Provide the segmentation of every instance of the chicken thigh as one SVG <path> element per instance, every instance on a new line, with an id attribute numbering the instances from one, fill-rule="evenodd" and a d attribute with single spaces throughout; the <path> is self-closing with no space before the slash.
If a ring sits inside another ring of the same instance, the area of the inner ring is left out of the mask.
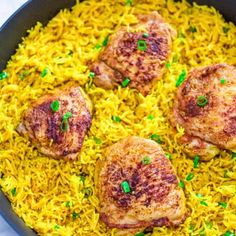
<path id="1" fill-rule="evenodd" d="M 163 68 L 171 50 L 172 39 L 176 34 L 175 30 L 173 30 L 169 24 L 165 22 L 163 18 L 156 12 L 153 12 L 148 15 L 142 15 L 138 17 L 139 21 L 137 25 L 131 26 L 128 29 L 124 27 L 114 34 L 109 37 L 108 45 L 102 52 L 99 58 L 99 60 L 92 65 L 91 69 L 95 74 L 94 83 L 98 86 L 108 89 L 112 89 L 119 85 L 126 86 L 128 85 L 133 88 L 137 88 L 143 95 L 147 95 L 151 88 L 151 84 L 154 80 L 162 78 Z"/>
<path id="2" fill-rule="evenodd" d="M 99 160 L 96 167 L 95 183 L 100 202 L 100 214 L 101 220 L 105 222 L 109 227 L 124 229 L 143 229 L 147 227 L 162 226 L 175 226 L 181 224 L 185 220 L 186 216 L 185 197 L 182 189 L 178 185 L 179 180 L 170 161 L 168 160 L 159 144 L 154 141 L 138 137 L 128 137 L 107 148 L 104 155 L 105 160 Z"/>
<path id="3" fill-rule="evenodd" d="M 58 90 L 52 95 L 46 95 L 42 97 L 29 108 L 24 115 L 22 123 L 18 126 L 17 131 L 23 135 L 28 135 L 31 140 L 39 149 L 45 155 L 56 158 L 61 158 L 75 160 L 82 146 L 84 138 L 91 124 L 91 104 L 89 99 L 85 94 L 80 87 L 71 87 L 63 90 Z"/>
<path id="4" fill-rule="evenodd" d="M 187 151 L 191 155 L 197 154 L 199 152 L 203 159 L 207 160 L 213 157 L 219 153 L 220 148 L 236 151 L 236 67 L 228 64 L 217 64 L 192 70 L 185 81 L 179 89 L 177 94 L 177 98 L 175 101 L 174 114 L 175 120 L 180 126 L 184 127 L 186 134 L 182 140 L 187 146 Z"/>

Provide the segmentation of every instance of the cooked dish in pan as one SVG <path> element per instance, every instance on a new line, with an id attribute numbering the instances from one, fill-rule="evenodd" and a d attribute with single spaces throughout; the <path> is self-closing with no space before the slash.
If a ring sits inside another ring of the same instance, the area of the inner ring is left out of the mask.
<path id="1" fill-rule="evenodd" d="M 216 9 L 185 2 L 144 0 L 136 1 L 100 1 L 88 0 L 77 4 L 70 10 L 63 10 L 44 27 L 39 23 L 30 30 L 0 76 L 0 149 L 0 186 L 11 202 L 14 210 L 24 221 L 40 235 L 171 235 L 234 235 L 236 228 L 236 169 L 235 165 L 236 155 L 236 26 L 232 23 L 227 23 Z"/>

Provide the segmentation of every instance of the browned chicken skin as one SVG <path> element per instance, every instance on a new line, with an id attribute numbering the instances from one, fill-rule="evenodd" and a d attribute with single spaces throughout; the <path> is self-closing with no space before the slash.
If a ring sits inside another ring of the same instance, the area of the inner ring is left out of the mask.
<path id="1" fill-rule="evenodd" d="M 37 100 L 25 113 L 22 122 L 17 129 L 20 134 L 27 135 L 43 154 L 56 158 L 61 158 L 75 160 L 82 146 L 84 138 L 91 124 L 91 112 L 90 114 L 91 105 L 89 100 L 80 87 L 72 87 L 62 90 L 58 90 L 52 95 L 46 95 Z M 54 100 L 59 101 L 59 110 L 54 113 L 50 106 Z M 63 122 L 63 116 L 70 111 L 71 115 L 68 119 L 68 123 L 66 126 L 66 122 Z"/>
<path id="2" fill-rule="evenodd" d="M 185 198 L 182 189 L 178 187 L 178 179 L 170 161 L 168 160 L 159 144 L 151 140 L 138 137 L 128 137 L 107 148 L 105 152 L 105 160 L 98 162 L 96 168 L 96 175 L 95 182 L 100 202 L 100 218 L 110 227 L 125 229 L 137 229 L 158 226 L 175 226 L 180 224 L 185 220 L 186 216 Z M 130 186 L 130 193 L 123 192 L 121 185 L 123 181 L 127 181 Z M 143 163 L 145 159 L 150 162 Z"/>
<path id="3" fill-rule="evenodd" d="M 175 119 L 178 124 L 185 128 L 186 135 L 182 140 L 188 147 L 187 153 L 188 151 L 190 155 L 198 154 L 202 156 L 203 160 L 207 160 L 219 153 L 219 148 L 230 149 L 228 150 L 236 151 L 236 67 L 225 64 L 216 64 L 202 68 L 194 69 L 190 72 L 186 80 L 179 89 L 177 94 L 177 98 L 175 103 L 174 114 Z M 202 106 L 200 96 L 204 96 L 207 100 L 206 104 Z"/>
<path id="4" fill-rule="evenodd" d="M 137 88 L 143 95 L 147 95 L 151 87 L 151 82 L 161 77 L 165 63 L 169 55 L 172 42 L 172 38 L 177 33 L 164 20 L 156 11 L 148 15 L 143 15 L 138 17 L 139 21 L 138 25 L 131 26 L 129 31 L 124 27 L 114 34 L 109 37 L 109 41 L 107 46 L 100 55 L 99 60 L 92 65 L 91 70 L 95 72 L 95 76 L 94 83 L 98 86 L 108 89 L 112 89 L 121 83 L 127 77 L 131 80 L 129 86 L 133 88 Z M 138 41 L 142 40 L 146 42 L 146 49 L 142 51 L 138 49 Z M 142 33 L 138 29 L 143 28 Z"/>

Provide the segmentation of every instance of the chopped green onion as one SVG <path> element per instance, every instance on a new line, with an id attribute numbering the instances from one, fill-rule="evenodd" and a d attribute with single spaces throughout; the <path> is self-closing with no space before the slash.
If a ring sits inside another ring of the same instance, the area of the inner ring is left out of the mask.
<path id="1" fill-rule="evenodd" d="M 160 136 L 157 134 L 152 134 L 150 137 L 150 139 L 160 144 L 162 143 Z"/>
<path id="2" fill-rule="evenodd" d="M 169 69 L 170 67 L 171 69 L 171 63 L 169 62 L 165 64 L 165 67 Z"/>
<path id="3" fill-rule="evenodd" d="M 132 0 L 126 0 L 126 5 L 132 6 Z"/>
<path id="4" fill-rule="evenodd" d="M 99 138 L 94 136 L 94 140 L 96 144 L 101 144 L 102 142 L 103 141 Z"/>
<path id="5" fill-rule="evenodd" d="M 112 119 L 113 121 L 119 123 L 121 120 L 122 119 L 118 116 L 114 116 L 113 114 Z"/>
<path id="6" fill-rule="evenodd" d="M 126 88 L 127 86 L 130 82 L 131 81 L 129 77 L 125 77 L 121 84 L 121 85 L 124 89 L 125 86 Z"/>
<path id="7" fill-rule="evenodd" d="M 202 197 L 204 196 L 200 193 L 197 193 L 196 196 L 198 197 Z"/>
<path id="8" fill-rule="evenodd" d="M 72 212 L 72 219 L 75 220 L 80 217 L 80 213 Z"/>
<path id="9" fill-rule="evenodd" d="M 72 56 L 73 55 L 73 51 L 71 50 L 69 50 L 67 55 Z"/>
<path id="10" fill-rule="evenodd" d="M 101 49 L 103 47 L 99 44 L 98 43 L 95 47 L 95 49 Z"/>
<path id="11" fill-rule="evenodd" d="M 48 73 L 48 69 L 46 68 L 44 69 L 43 70 L 40 75 L 42 78 L 46 76 Z"/>
<path id="12" fill-rule="evenodd" d="M 63 119 L 68 119 L 72 117 L 72 113 L 71 112 L 67 112 L 64 116 L 63 114 Z"/>
<path id="13" fill-rule="evenodd" d="M 16 187 L 12 189 L 11 188 L 11 192 L 12 196 L 16 196 Z"/>
<path id="14" fill-rule="evenodd" d="M 194 229 L 194 225 L 192 224 L 190 224 L 189 229 L 189 230 L 191 233 Z"/>
<path id="15" fill-rule="evenodd" d="M 61 131 L 65 132 L 66 130 L 67 132 L 69 125 L 68 120 L 71 116 L 72 118 L 72 113 L 71 112 L 67 112 L 64 116 L 63 114 L 62 122 L 60 126 Z"/>
<path id="16" fill-rule="evenodd" d="M 200 158 L 197 154 L 195 157 L 194 155 L 193 166 L 194 168 L 198 168 L 199 166 L 199 162 Z"/>
<path id="17" fill-rule="evenodd" d="M 176 87 L 179 87 L 184 81 L 187 75 L 187 74 L 186 70 L 182 70 L 182 71 L 178 78 L 176 82 Z"/>
<path id="18" fill-rule="evenodd" d="M 91 71 L 89 74 L 89 78 L 93 78 L 92 79 L 95 77 L 95 73 Z"/>
<path id="19" fill-rule="evenodd" d="M 121 184 L 122 189 L 124 193 L 128 193 L 131 192 L 130 186 L 128 182 L 127 181 L 123 181 Z"/>
<path id="20" fill-rule="evenodd" d="M 59 110 L 60 104 L 58 100 L 54 100 L 50 105 L 50 107 L 53 112 L 57 112 Z"/>
<path id="21" fill-rule="evenodd" d="M 170 160 L 172 160 L 172 155 L 169 153 L 165 153 L 165 156 Z"/>
<path id="22" fill-rule="evenodd" d="M 149 156 L 145 156 L 142 161 L 142 164 L 146 165 L 151 163 L 151 158 Z"/>
<path id="23" fill-rule="evenodd" d="M 223 30 L 223 31 L 226 35 L 230 29 L 229 27 L 225 27 L 224 25 Z"/>
<path id="24" fill-rule="evenodd" d="M 3 80 L 9 77 L 8 73 L 4 71 L 0 73 L 0 80 Z"/>
<path id="25" fill-rule="evenodd" d="M 221 80 L 220 78 L 220 83 L 223 84 L 225 84 L 227 81 L 226 80 L 222 78 Z"/>
<path id="26" fill-rule="evenodd" d="M 29 70 L 26 70 L 22 72 L 19 76 L 20 79 L 22 80 L 27 76 L 30 74 Z"/>
<path id="27" fill-rule="evenodd" d="M 181 188 L 185 188 L 185 183 L 182 181 L 179 182 L 179 187 Z"/>
<path id="28" fill-rule="evenodd" d="M 142 232 L 138 232 L 140 233 L 136 233 L 135 236 L 144 236 L 146 235 Z"/>
<path id="29" fill-rule="evenodd" d="M 55 230 L 59 230 L 60 228 L 60 226 L 56 224 L 54 227 Z"/>
<path id="30" fill-rule="evenodd" d="M 188 30 L 193 33 L 197 32 L 197 31 L 196 27 L 192 26 L 190 26 Z"/>
<path id="31" fill-rule="evenodd" d="M 224 178 L 229 178 L 228 173 L 228 171 L 226 169 L 224 172 Z"/>
<path id="32" fill-rule="evenodd" d="M 146 38 L 150 37 L 149 36 L 149 34 L 147 33 L 143 33 L 143 37 Z"/>
<path id="33" fill-rule="evenodd" d="M 150 114 L 151 115 L 148 115 L 147 119 L 152 120 L 154 119 L 154 116 Z"/>
<path id="34" fill-rule="evenodd" d="M 228 231 L 224 233 L 223 236 L 235 236 L 234 232 Z"/>
<path id="35" fill-rule="evenodd" d="M 103 42 L 102 44 L 104 47 L 108 45 L 109 35 L 107 36 L 106 37 Z"/>
<path id="36" fill-rule="evenodd" d="M 203 201 L 200 201 L 200 204 L 204 206 L 208 206 L 208 205 L 205 201 L 201 200 Z"/>
<path id="37" fill-rule="evenodd" d="M 71 207 L 72 206 L 72 202 L 71 201 L 67 201 L 65 204 L 66 207 Z"/>
<path id="38" fill-rule="evenodd" d="M 197 99 L 197 105 L 201 107 L 203 107 L 208 104 L 208 99 L 204 96 L 198 96 Z"/>
<path id="39" fill-rule="evenodd" d="M 224 207 L 222 208 L 227 208 L 227 203 L 225 202 L 218 202 L 219 206 Z"/>
<path id="40" fill-rule="evenodd" d="M 188 181 L 190 181 L 194 178 L 194 174 L 193 173 L 189 173 L 186 177 L 187 182 Z"/>
<path id="41" fill-rule="evenodd" d="M 233 159 L 236 158 L 236 152 L 232 152 L 232 157 Z"/>
<path id="42" fill-rule="evenodd" d="M 143 51 L 145 51 L 147 49 L 147 45 L 145 40 L 138 40 L 138 50 Z"/>

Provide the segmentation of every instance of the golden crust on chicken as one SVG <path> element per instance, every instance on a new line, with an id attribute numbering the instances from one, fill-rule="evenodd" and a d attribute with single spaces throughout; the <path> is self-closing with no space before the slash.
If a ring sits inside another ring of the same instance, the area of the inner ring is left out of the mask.
<path id="1" fill-rule="evenodd" d="M 199 147 L 204 159 L 207 159 L 207 156 L 213 156 L 220 152 L 218 148 L 230 149 L 228 150 L 236 151 L 236 73 L 236 67 L 226 64 L 217 64 L 195 69 L 190 72 L 187 78 L 178 91 L 176 100 L 175 101 L 174 114 L 175 120 L 180 126 L 184 127 L 188 138 L 183 141 L 187 144 L 187 139 L 190 139 L 189 143 L 192 143 L 190 147 L 192 154 L 198 150 L 194 150 L 194 145 Z M 210 150 L 203 151 L 203 146 Z"/>
<path id="2" fill-rule="evenodd" d="M 20 134 L 29 136 L 31 140 L 39 149 L 45 155 L 56 158 L 61 158 L 75 160 L 82 146 L 84 138 L 91 124 L 91 104 L 89 99 L 80 87 L 70 87 L 62 90 L 58 90 L 53 94 L 44 96 L 39 99 L 25 112 L 22 123 L 18 126 L 17 130 Z"/>
<path id="3" fill-rule="evenodd" d="M 170 53 L 172 41 L 172 37 L 176 35 L 176 32 L 171 27 L 157 12 L 152 12 L 151 14 L 138 16 L 139 22 L 135 25 L 129 27 L 129 31 L 124 26 L 117 32 L 109 37 L 108 45 L 107 46 L 100 55 L 99 60 L 92 65 L 91 70 L 95 72 L 95 76 L 94 83 L 98 86 L 108 89 L 112 89 L 126 81 L 124 86 L 129 85 L 130 87 L 138 89 L 143 95 L 147 95 L 151 88 L 152 82 L 161 78 L 163 72 L 163 68 Z M 142 30 L 137 30 L 142 28 Z"/>
<path id="4" fill-rule="evenodd" d="M 100 202 L 100 209 L 99 209 L 101 220 L 105 222 L 109 227 L 124 229 L 142 229 L 147 227 L 162 226 L 176 226 L 180 224 L 185 220 L 186 216 L 185 197 L 182 189 L 178 185 L 179 180 L 170 161 L 165 155 L 160 145 L 154 141 L 138 137 L 128 137 L 107 148 L 104 154 L 104 160 L 98 161 L 96 168 L 96 174 L 95 181 L 97 192 Z"/>

